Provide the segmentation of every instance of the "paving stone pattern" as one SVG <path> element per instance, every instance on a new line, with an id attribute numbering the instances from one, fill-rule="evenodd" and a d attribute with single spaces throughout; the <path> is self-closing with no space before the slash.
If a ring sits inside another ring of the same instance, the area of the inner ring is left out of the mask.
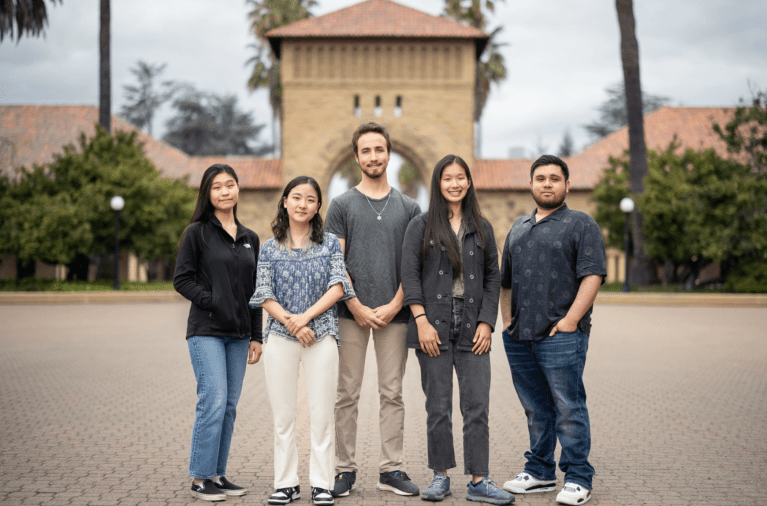
<path id="1" fill-rule="evenodd" d="M 189 445 L 196 399 L 195 382 L 184 337 L 187 303 L 0 306 L 0 505 L 157 505 L 206 504 L 190 496 L 188 472 Z M 676 308 L 597 305 L 585 376 L 593 431 L 591 461 L 596 469 L 592 505 L 691 505 L 696 504 L 767 505 L 767 497 L 761 486 L 767 455 L 767 308 Z M 251 490 L 247 496 L 228 499 L 225 504 L 265 504 L 273 483 L 272 420 L 261 364 L 249 367 L 239 409 L 227 475 Z M 499 335 L 491 352 L 493 372 L 491 395 L 491 476 L 500 484 L 521 472 L 528 443 L 525 418 L 514 391 Z M 379 452 L 375 364 L 370 354 L 359 413 L 358 457 L 362 468 L 354 491 L 337 505 L 425 504 L 417 498 L 405 498 L 375 490 Z M 411 352 L 406 377 L 405 470 L 423 490 L 432 474 L 426 467 L 425 414 L 417 361 Z M 308 480 L 309 431 L 306 392 L 302 387 L 297 427 L 303 497 L 297 504 L 310 504 Z M 453 417 L 458 470 L 462 470 L 461 420 L 456 386 Z M 453 470 L 453 494 L 444 504 L 464 504 L 467 478 Z M 555 493 L 516 496 L 516 505 L 555 505 Z"/>

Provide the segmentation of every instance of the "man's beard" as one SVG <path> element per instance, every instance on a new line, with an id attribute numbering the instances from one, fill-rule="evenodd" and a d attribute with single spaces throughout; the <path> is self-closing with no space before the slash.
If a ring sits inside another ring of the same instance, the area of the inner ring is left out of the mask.
<path id="1" fill-rule="evenodd" d="M 370 171 L 370 169 L 365 169 L 361 168 L 362 172 L 364 172 L 369 178 L 373 179 L 377 179 L 384 175 L 386 168 L 386 166 L 380 166 L 375 168 L 381 168 L 381 171 L 377 173 L 375 172 Z"/>
<path id="2" fill-rule="evenodd" d="M 566 194 L 567 193 L 563 193 L 561 197 L 554 200 L 546 200 L 548 201 L 539 200 L 533 193 L 533 198 L 539 209 L 547 210 L 551 210 L 559 208 L 565 202 Z"/>

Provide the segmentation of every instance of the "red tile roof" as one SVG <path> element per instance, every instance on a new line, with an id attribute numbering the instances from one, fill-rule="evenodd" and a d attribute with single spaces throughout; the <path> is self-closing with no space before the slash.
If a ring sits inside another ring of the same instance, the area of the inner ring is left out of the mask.
<path id="1" fill-rule="evenodd" d="M 266 35 L 278 57 L 280 40 L 286 38 L 310 38 L 314 37 L 331 38 L 401 37 L 406 38 L 452 38 L 475 39 L 479 44 L 478 55 L 484 47 L 489 36 L 478 29 L 438 16 L 434 16 L 389 0 L 368 0 L 322 16 L 304 19 L 270 31 Z"/>
<path id="2" fill-rule="evenodd" d="M 732 116 L 734 110 L 730 108 L 714 108 L 663 107 L 645 115 L 644 122 L 647 149 L 659 151 L 667 148 L 676 135 L 681 151 L 688 148 L 698 150 L 713 148 L 722 156 L 729 156 L 725 144 L 712 129 L 712 123 L 716 122 L 723 126 Z M 624 127 L 588 146 L 581 152 L 564 159 L 571 170 L 571 188 L 575 190 L 589 190 L 594 188 L 602 171 L 608 164 L 609 156 L 620 157 L 628 147 L 628 127 Z M 476 159 L 472 170 L 477 190 L 527 190 L 529 186 L 529 170 L 534 160 L 521 159 L 491 160 Z"/>
<path id="3" fill-rule="evenodd" d="M 34 164 L 42 165 L 53 161 L 55 154 L 63 153 L 63 146 L 69 144 L 79 145 L 79 135 L 84 132 L 89 138 L 95 134 L 95 125 L 98 121 L 98 106 L 14 105 L 0 105 L 0 171 L 4 172 L 22 166 L 30 168 Z M 282 165 L 280 160 L 267 160 L 250 157 L 192 157 L 163 141 L 155 139 L 145 132 L 116 116 L 112 116 L 112 130 L 138 131 L 138 140 L 143 143 L 146 155 L 165 176 L 179 178 L 189 174 L 189 184 L 196 187 L 205 168 L 223 160 L 233 160 L 230 164 L 237 171 L 244 189 L 269 189 L 280 188 L 282 184 Z"/>

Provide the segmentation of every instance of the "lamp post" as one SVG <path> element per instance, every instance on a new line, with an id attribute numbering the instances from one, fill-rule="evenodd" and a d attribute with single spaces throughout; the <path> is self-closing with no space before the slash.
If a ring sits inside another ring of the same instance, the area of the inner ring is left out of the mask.
<path id="1" fill-rule="evenodd" d="M 625 197 L 620 202 L 620 208 L 625 214 L 624 242 L 625 258 L 625 276 L 623 288 L 623 292 L 630 292 L 629 283 L 629 273 L 630 255 L 629 251 L 630 243 L 630 235 L 629 224 L 630 216 L 634 209 L 635 205 L 634 201 L 629 197 Z"/>
<path id="2" fill-rule="evenodd" d="M 114 263 L 114 290 L 119 290 L 119 213 L 124 208 L 125 202 L 121 196 L 114 196 L 110 201 L 110 206 L 115 212 L 115 240 Z"/>

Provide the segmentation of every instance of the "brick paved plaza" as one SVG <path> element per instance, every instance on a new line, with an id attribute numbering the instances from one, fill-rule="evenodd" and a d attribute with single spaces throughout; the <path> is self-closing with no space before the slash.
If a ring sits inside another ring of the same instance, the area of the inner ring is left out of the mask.
<path id="1" fill-rule="evenodd" d="M 196 399 L 195 382 L 184 337 L 188 303 L 156 303 L 150 304 L 0 305 L 0 505 L 145 505 L 206 504 L 189 496 L 188 451 Z M 767 505 L 763 479 L 767 458 L 767 308 L 659 307 L 597 305 L 585 377 L 593 430 L 592 463 L 595 469 L 593 505 Z M 240 404 L 227 476 L 251 489 L 246 497 L 228 499 L 225 504 L 265 504 L 272 487 L 272 427 L 270 407 L 263 384 L 263 369 L 260 363 L 249 368 Z M 524 415 L 515 394 L 500 338 L 496 333 L 492 354 L 493 372 L 491 399 L 491 476 L 501 484 L 521 470 L 528 440 Z M 404 498 L 376 490 L 378 452 L 377 399 L 373 361 L 369 361 L 360 409 L 358 452 L 362 467 L 356 490 L 336 505 L 426 504 L 416 498 Z M 417 362 L 411 351 L 406 378 L 406 471 L 423 490 L 432 474 L 426 469 L 425 416 Z M 299 410 L 300 477 L 308 493 L 308 413 L 304 402 Z M 454 494 L 444 504 L 465 504 L 466 477 L 452 472 Z M 555 493 L 516 496 L 516 505 L 554 505 Z M 454 419 L 458 468 L 462 470 L 461 420 L 456 397 Z M 307 492 L 297 504 L 310 504 Z"/>

